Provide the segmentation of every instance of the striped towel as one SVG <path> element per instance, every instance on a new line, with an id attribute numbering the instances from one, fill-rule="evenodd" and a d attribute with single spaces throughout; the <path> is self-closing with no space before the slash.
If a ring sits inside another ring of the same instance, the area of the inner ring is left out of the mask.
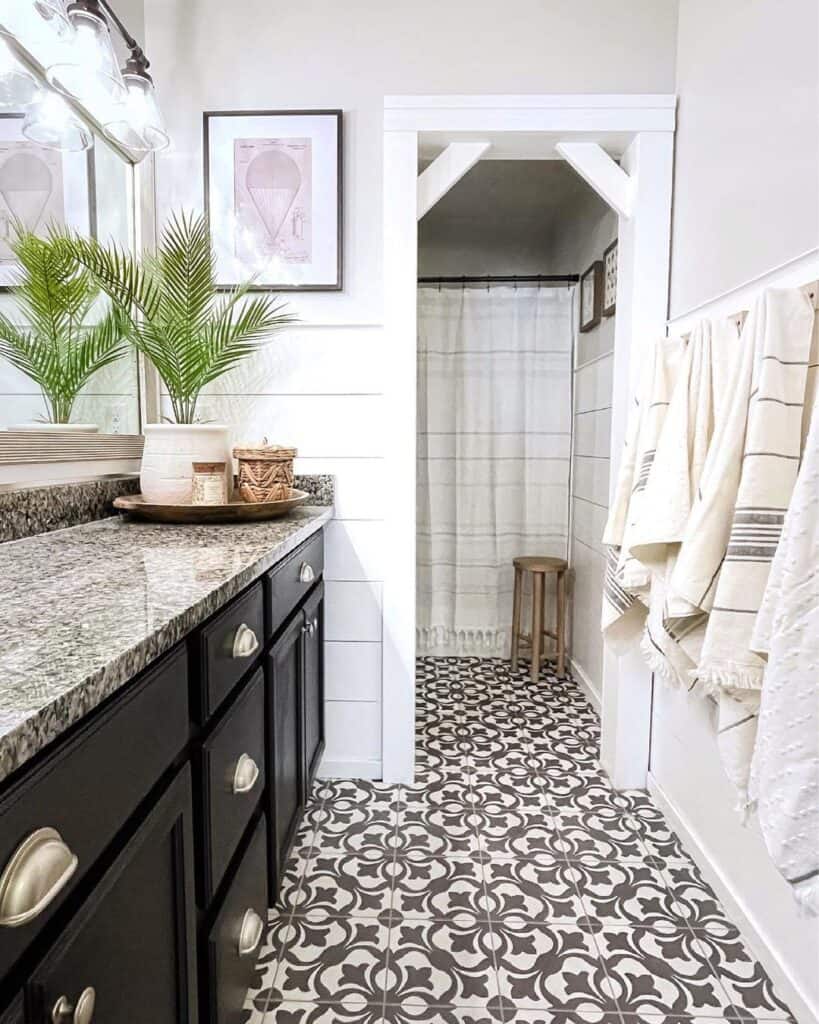
<path id="1" fill-rule="evenodd" d="M 815 570 L 819 562 L 819 412 L 813 380 L 806 409 L 814 412 L 800 470 L 751 640 L 753 649 L 768 656 L 751 771 L 750 791 L 767 849 L 782 875 L 789 882 L 798 902 L 812 914 L 819 916 L 819 573 Z M 819 316 L 814 327 L 814 348 L 811 360 L 815 367 L 819 350 Z"/>
<path id="2" fill-rule="evenodd" d="M 691 617 L 669 618 L 666 608 L 667 583 L 676 563 L 714 434 L 718 435 L 725 409 L 725 397 L 738 354 L 739 330 L 736 319 L 699 322 L 691 333 L 683 363 L 664 425 L 647 491 L 645 506 L 653 514 L 644 516 L 631 544 L 631 554 L 652 571 L 649 611 L 641 644 L 642 651 L 653 671 L 666 681 L 692 690 L 689 673 L 697 664 L 707 618 L 702 611 Z"/>
<path id="3" fill-rule="evenodd" d="M 745 807 L 747 784 L 764 663 L 751 649 L 751 636 L 798 468 L 805 392 L 813 322 L 812 302 L 798 289 L 767 290 L 755 303 L 742 330 L 739 359 L 730 388 L 730 406 L 703 473 L 700 490 L 670 582 L 667 600 L 670 616 L 697 614 L 697 610 L 709 613 L 700 659 L 694 675 L 708 690 L 719 695 L 718 741 L 723 764 Z"/>
<path id="4" fill-rule="evenodd" d="M 615 651 L 620 651 L 639 639 L 648 603 L 651 578 L 650 570 L 630 554 L 631 542 L 644 516 L 658 515 L 659 510 L 648 507 L 645 500 L 646 490 L 685 346 L 680 338 L 663 338 L 653 346 L 642 377 L 628 423 L 625 447 L 621 460 L 616 489 L 602 541 L 609 547 L 603 598 L 602 629 Z"/>

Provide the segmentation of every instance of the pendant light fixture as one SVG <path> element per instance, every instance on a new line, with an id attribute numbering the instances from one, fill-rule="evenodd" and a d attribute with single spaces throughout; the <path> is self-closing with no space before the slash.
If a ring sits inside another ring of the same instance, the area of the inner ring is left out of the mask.
<path id="1" fill-rule="evenodd" d="M 34 76 L 18 59 L 5 39 L 0 36 L 0 111 L 7 111 L 18 112 L 30 103 L 34 98 L 38 89 L 38 84 Z"/>
<path id="2" fill-rule="evenodd" d="M 135 154 L 145 154 L 166 148 L 170 142 L 158 104 L 153 81 L 148 71 L 149 63 L 140 47 L 134 43 L 131 54 L 122 71 L 126 89 L 126 97 L 116 114 L 102 126 L 107 136 Z"/>
<path id="3" fill-rule="evenodd" d="M 89 129 L 73 112 L 64 98 L 52 90 L 42 89 L 30 105 L 22 126 L 22 133 L 28 139 L 46 148 L 71 152 L 76 152 L 89 149 L 93 143 L 93 137 Z"/>
<path id="4" fill-rule="evenodd" d="M 68 19 L 73 29 L 72 45 L 46 71 L 46 77 L 51 85 L 93 109 L 101 103 L 115 103 L 123 101 L 126 94 L 125 85 L 117 61 L 107 21 L 99 0 L 71 0 L 67 8 Z"/>

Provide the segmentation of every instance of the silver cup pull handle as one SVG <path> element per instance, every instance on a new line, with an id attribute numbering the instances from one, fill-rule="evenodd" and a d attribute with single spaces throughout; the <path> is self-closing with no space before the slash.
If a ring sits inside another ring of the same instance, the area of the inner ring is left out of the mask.
<path id="1" fill-rule="evenodd" d="M 264 929 L 264 922 L 258 913 L 250 907 L 245 912 L 241 924 L 238 945 L 238 954 L 240 958 L 245 958 L 254 954 L 260 945 Z"/>
<path id="2" fill-rule="evenodd" d="M 238 759 L 233 777 L 232 790 L 235 795 L 245 794 L 251 791 L 255 785 L 260 775 L 260 771 L 258 766 L 254 759 L 244 752 Z"/>
<path id="3" fill-rule="evenodd" d="M 94 987 L 87 987 L 81 994 L 75 1008 L 64 995 L 59 998 L 52 1011 L 52 1024 L 92 1024 L 96 995 Z"/>
<path id="4" fill-rule="evenodd" d="M 18 927 L 28 924 L 46 909 L 66 886 L 77 869 L 79 861 L 54 828 L 42 828 L 35 831 L 24 840 L 9 860 L 0 877 L 0 927 Z"/>
<path id="5" fill-rule="evenodd" d="M 302 562 L 299 571 L 299 580 L 303 583 L 310 583 L 314 581 L 315 577 L 315 573 L 311 565 L 307 562 Z"/>
<path id="6" fill-rule="evenodd" d="M 247 658 L 251 656 L 258 650 L 260 645 L 257 637 L 254 631 L 243 622 L 238 627 L 234 636 L 232 651 L 232 655 L 233 659 Z"/>

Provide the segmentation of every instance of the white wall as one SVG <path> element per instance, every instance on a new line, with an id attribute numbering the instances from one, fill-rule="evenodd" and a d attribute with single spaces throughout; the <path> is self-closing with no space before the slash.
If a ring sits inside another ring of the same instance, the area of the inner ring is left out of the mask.
<path id="1" fill-rule="evenodd" d="M 676 144 L 671 296 L 671 316 L 679 315 L 692 306 L 817 246 L 819 217 L 819 182 L 817 174 L 819 135 L 817 68 L 819 6 L 815 0 L 756 0 L 681 0 L 680 7 L 676 87 L 679 98 Z"/>
<path id="2" fill-rule="evenodd" d="M 677 0 L 593 0 L 579 17 L 575 0 L 521 0 L 505 11 L 501 30 L 496 4 L 488 0 L 387 4 L 373 0 L 282 5 L 256 0 L 226 4 L 218 0 L 146 0 L 146 41 L 174 145 L 156 162 L 159 218 L 175 206 L 202 206 L 201 111 L 343 107 L 345 114 L 345 291 L 293 298 L 293 307 L 308 324 L 271 349 L 269 375 L 250 382 L 249 389 L 221 396 L 213 407 L 247 435 L 264 433 L 299 446 L 298 471 L 335 471 L 339 480 L 338 519 L 328 531 L 328 745 L 326 768 L 360 775 L 380 771 L 381 582 L 384 544 L 381 501 L 384 446 L 383 374 L 382 298 L 381 199 L 383 103 L 385 94 L 428 93 L 668 92 L 673 85 Z"/>
<path id="3" fill-rule="evenodd" d="M 779 3 L 749 3 L 744 0 L 681 0 L 678 67 L 679 114 L 676 153 L 671 292 L 672 314 L 683 314 L 688 308 L 819 245 L 819 129 L 817 119 L 817 48 L 819 8 L 814 0 L 785 0 Z M 735 799 L 717 756 L 713 710 L 709 702 L 690 702 L 655 683 L 651 772 L 703 851 L 710 871 L 721 876 L 756 934 L 767 964 L 784 972 L 819 1017 L 819 928 L 816 921 L 800 918 L 787 887 L 773 867 L 755 824 L 744 830 L 734 809 Z"/>

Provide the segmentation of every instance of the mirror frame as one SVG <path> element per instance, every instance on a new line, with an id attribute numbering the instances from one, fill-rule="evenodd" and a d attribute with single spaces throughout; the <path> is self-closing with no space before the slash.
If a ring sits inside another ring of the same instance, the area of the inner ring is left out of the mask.
<path id="1" fill-rule="evenodd" d="M 55 470 L 53 481 L 65 480 L 68 473 L 82 479 L 119 473 L 138 472 L 144 441 L 143 434 L 85 434 L 39 436 L 35 433 L 0 430 L 0 484 L 52 483 L 47 468 L 52 463 Z M 131 219 L 134 251 L 138 253 L 154 246 L 157 235 L 155 186 L 155 158 L 152 153 L 139 162 L 125 149 L 105 136 L 101 126 L 87 109 L 71 97 L 64 96 L 74 113 L 90 128 L 96 138 L 100 138 L 131 168 Z M 160 420 L 158 375 L 153 367 L 137 352 L 137 391 L 139 426 Z M 6 40 L 20 61 L 41 81 L 45 82 L 45 69 L 16 39 L 6 36 Z"/>

